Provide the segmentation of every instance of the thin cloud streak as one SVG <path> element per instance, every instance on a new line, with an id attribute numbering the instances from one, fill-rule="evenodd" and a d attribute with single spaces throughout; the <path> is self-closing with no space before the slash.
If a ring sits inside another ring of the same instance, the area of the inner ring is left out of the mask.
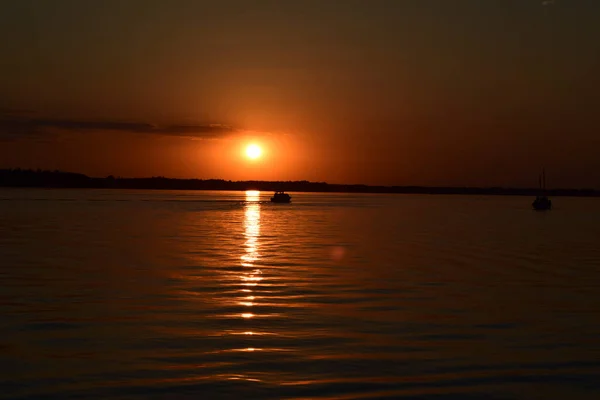
<path id="1" fill-rule="evenodd" d="M 218 139 L 239 131 L 231 126 L 222 124 L 182 124 L 160 125 L 143 122 L 110 120 L 91 120 L 60 118 L 44 118 L 25 116 L 20 113 L 9 112 L 0 112 L 0 140 L 7 141 L 50 135 L 63 132 L 74 132 L 107 131 L 182 137 L 197 139 Z"/>

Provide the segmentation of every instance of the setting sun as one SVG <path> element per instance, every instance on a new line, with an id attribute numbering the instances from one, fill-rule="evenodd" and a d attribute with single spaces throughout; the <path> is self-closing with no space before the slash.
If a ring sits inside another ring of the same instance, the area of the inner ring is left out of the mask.
<path id="1" fill-rule="evenodd" d="M 257 145 L 255 144 L 251 144 L 246 147 L 246 156 L 251 159 L 256 159 L 260 157 L 262 153 L 262 149 Z"/>

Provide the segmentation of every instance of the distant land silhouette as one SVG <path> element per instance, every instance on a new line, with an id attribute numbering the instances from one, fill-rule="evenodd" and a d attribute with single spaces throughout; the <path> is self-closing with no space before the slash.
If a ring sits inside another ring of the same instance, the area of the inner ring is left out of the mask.
<path id="1" fill-rule="evenodd" d="M 83 174 L 58 171 L 11 169 L 0 169 L 0 187 L 41 188 L 50 188 L 145 189 L 170 190 L 223 190 L 240 191 L 249 190 L 272 191 L 307 192 L 383 193 L 414 194 L 454 194 L 477 195 L 519 195 L 534 196 L 540 193 L 538 188 L 469 187 L 435 187 L 413 186 L 375 186 L 359 184 L 330 184 L 323 182 L 295 181 L 232 181 L 217 179 L 202 180 L 198 179 L 175 179 L 162 177 L 140 178 L 125 178 L 109 176 L 105 178 L 99 178 L 89 177 Z M 545 192 L 548 196 L 575 196 L 600 197 L 600 191 L 592 189 L 550 189 Z"/>

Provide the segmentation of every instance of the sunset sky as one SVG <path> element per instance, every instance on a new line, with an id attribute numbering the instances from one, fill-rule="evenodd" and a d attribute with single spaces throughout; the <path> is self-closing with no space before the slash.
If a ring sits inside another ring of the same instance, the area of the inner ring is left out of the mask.
<path id="1" fill-rule="evenodd" d="M 600 187 L 600 0 L 301 0 L 297 1 L 203 0 L 0 0 L 0 167 L 59 169 L 99 176 L 114 175 L 276 180 L 306 180 L 346 183 L 420 185 L 536 186 L 539 169 L 546 166 L 549 187 Z M 245 156 L 245 147 L 253 142 L 261 147 L 262 155 L 253 160 Z"/>

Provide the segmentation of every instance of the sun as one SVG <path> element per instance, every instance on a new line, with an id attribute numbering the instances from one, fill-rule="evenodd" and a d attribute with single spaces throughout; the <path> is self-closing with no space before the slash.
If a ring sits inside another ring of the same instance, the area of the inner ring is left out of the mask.
<path id="1" fill-rule="evenodd" d="M 246 147 L 246 156 L 251 159 L 255 159 L 259 158 L 262 154 L 262 150 L 261 147 L 255 144 L 251 144 Z"/>

